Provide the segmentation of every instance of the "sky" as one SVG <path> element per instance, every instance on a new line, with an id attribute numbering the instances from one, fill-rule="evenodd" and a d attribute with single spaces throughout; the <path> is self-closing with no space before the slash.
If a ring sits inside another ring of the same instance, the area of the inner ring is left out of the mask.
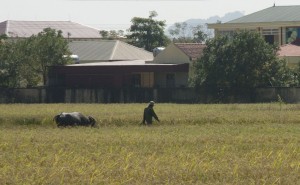
<path id="1" fill-rule="evenodd" d="M 174 24 L 176 22 L 183 22 L 189 19 L 206 19 L 213 16 L 223 16 L 227 13 L 239 11 L 246 15 L 259 11 L 272 6 L 275 2 L 275 6 L 300 5 L 300 0 L 190 0 L 179 0 L 175 1 L 171 0 L 124 0 L 120 1 L 116 0 L 0 0 L 1 4 L 0 9 L 0 22 L 8 20 L 52 21 L 71 21 L 103 30 L 125 30 L 129 28 L 133 17 L 148 17 L 150 11 L 156 11 L 159 15 L 154 19 L 166 21 L 167 26 Z"/>

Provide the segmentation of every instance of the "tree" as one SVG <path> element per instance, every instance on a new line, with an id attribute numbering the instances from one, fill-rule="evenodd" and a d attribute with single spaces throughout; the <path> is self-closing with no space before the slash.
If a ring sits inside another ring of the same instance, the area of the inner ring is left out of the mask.
<path id="1" fill-rule="evenodd" d="M 138 47 L 144 48 L 149 51 L 152 51 L 155 47 L 164 46 L 169 42 L 168 38 L 165 36 L 164 31 L 165 25 L 166 27 L 165 21 L 160 21 L 152 19 L 158 15 L 155 11 L 151 11 L 149 17 L 147 18 L 135 17 L 131 20 L 132 24 L 130 28 L 129 29 L 130 34 L 128 36 L 129 39 L 131 39 L 130 44 L 132 44 Z"/>
<path id="2" fill-rule="evenodd" d="M 47 74 L 47 70 L 48 66 L 55 65 L 63 65 L 69 62 L 71 58 L 65 57 L 70 54 L 68 47 L 68 42 L 63 38 L 61 30 L 60 32 L 50 28 L 46 28 L 41 32 L 37 35 L 33 35 L 26 39 L 22 39 L 14 41 L 8 41 L 0 44 L 0 85 L 7 87 L 16 87 L 35 86 L 39 84 L 46 84 Z"/>
<path id="3" fill-rule="evenodd" d="M 173 27 L 172 29 L 172 27 L 168 30 L 170 34 L 173 38 L 173 42 L 182 43 L 188 43 L 192 42 L 192 39 L 190 35 L 188 35 L 188 31 L 189 31 L 187 26 L 189 25 L 185 22 L 182 23 L 175 23 Z"/>
<path id="4" fill-rule="evenodd" d="M 102 37 L 106 39 L 107 38 L 109 37 L 109 32 L 105 30 L 100 30 L 99 32 Z"/>
<path id="5" fill-rule="evenodd" d="M 300 61 L 299 59 L 297 66 L 298 67 L 293 68 L 292 71 L 293 75 L 292 73 L 293 78 L 292 85 L 297 86 L 299 86 L 300 84 Z"/>
<path id="6" fill-rule="evenodd" d="M 201 25 L 200 24 L 196 26 L 190 26 L 185 22 L 181 23 L 175 23 L 173 27 L 169 28 L 169 30 L 168 30 L 170 34 L 173 38 L 173 42 L 182 43 L 201 43 L 207 40 L 208 36 L 208 34 L 204 31 L 204 27 Z"/>
<path id="7" fill-rule="evenodd" d="M 22 56 L 20 49 L 20 43 L 11 41 L 12 42 L 6 42 L 6 41 L 0 44 L 0 86 L 5 87 L 17 87 L 21 86 L 22 80 L 22 74 L 21 76 L 22 71 L 19 66 L 22 65 Z"/>
<path id="8" fill-rule="evenodd" d="M 62 31 L 57 31 L 54 29 L 46 28 L 36 36 L 34 35 L 29 38 L 26 43 L 27 47 L 24 48 L 24 52 L 29 54 L 26 54 L 26 61 L 29 68 L 38 75 L 41 75 L 43 80 L 43 84 L 46 85 L 47 74 L 47 70 L 48 66 L 57 65 L 62 65 L 67 64 L 70 60 L 67 56 L 71 54 L 68 48 L 68 41 L 64 39 L 62 35 Z"/>
<path id="9" fill-rule="evenodd" d="M 110 30 L 108 31 L 104 30 L 100 30 L 100 32 L 99 32 L 103 39 L 110 39 L 108 40 L 117 39 L 124 38 L 124 31 L 122 30 Z"/>
<path id="10" fill-rule="evenodd" d="M 4 43 L 4 39 L 5 40 L 8 38 L 6 34 L 1 34 L 0 37 L 0 45 L 3 41 Z"/>
<path id="11" fill-rule="evenodd" d="M 195 70 L 194 85 L 197 87 L 210 87 L 216 89 L 225 87 L 234 88 L 253 88 L 263 86 L 288 86 L 292 79 L 291 71 L 287 66 L 286 62 L 277 58 L 276 53 L 279 48 L 274 45 L 269 45 L 258 33 L 246 31 L 235 33 L 232 39 L 226 36 L 208 40 L 202 56 L 197 62 L 195 66 Z"/>
<path id="12" fill-rule="evenodd" d="M 198 25 L 192 28 L 193 37 L 193 41 L 197 43 L 201 43 L 206 41 L 208 38 L 208 33 L 205 32 L 203 27 L 202 25 Z"/>

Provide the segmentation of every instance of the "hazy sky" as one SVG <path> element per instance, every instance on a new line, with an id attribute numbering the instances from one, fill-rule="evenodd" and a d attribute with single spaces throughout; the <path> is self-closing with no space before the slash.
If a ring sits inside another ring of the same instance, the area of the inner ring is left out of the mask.
<path id="1" fill-rule="evenodd" d="M 129 28 L 131 19 L 134 17 L 149 17 L 149 12 L 155 10 L 158 14 L 157 20 L 166 20 L 167 25 L 170 25 L 176 22 L 182 22 L 188 19 L 206 19 L 216 15 L 221 17 L 230 12 L 239 11 L 243 12 L 245 15 L 273 6 L 275 1 L 276 6 L 295 5 L 300 5 L 300 0 L 197 0 L 189 1 L 179 0 L 175 1 L 169 0 L 124 0 L 122 1 L 112 0 L 42 0 L 0 0 L 1 4 L 0 9 L 0 22 L 7 20 L 24 20 L 45 21 L 49 21 L 53 20 L 58 21 L 71 21 L 101 29 L 125 29 Z"/>

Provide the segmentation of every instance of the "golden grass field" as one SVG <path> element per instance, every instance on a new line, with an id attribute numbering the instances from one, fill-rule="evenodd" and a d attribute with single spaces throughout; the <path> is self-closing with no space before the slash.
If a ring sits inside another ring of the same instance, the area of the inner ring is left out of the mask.
<path id="1" fill-rule="evenodd" d="M 147 104 L 0 104 L 0 184 L 81 184 L 170 184 L 271 184 L 300 184 L 300 105 L 278 102 L 265 104 L 156 104 L 155 110 L 161 121 L 160 123 L 154 122 L 153 127 L 140 126 L 143 109 Z M 95 117 L 98 124 L 97 128 L 84 127 L 66 128 L 57 128 L 52 119 L 57 113 L 76 111 Z"/>

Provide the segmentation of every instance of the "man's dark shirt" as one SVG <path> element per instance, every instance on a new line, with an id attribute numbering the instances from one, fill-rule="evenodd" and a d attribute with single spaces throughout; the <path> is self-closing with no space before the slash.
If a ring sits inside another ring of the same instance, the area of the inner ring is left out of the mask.
<path id="1" fill-rule="evenodd" d="M 152 106 L 149 106 L 145 108 L 144 111 L 143 118 L 143 122 L 141 122 L 145 124 L 145 122 L 148 124 L 152 124 L 152 117 L 154 117 L 158 122 L 159 120 L 155 112 L 154 111 Z"/>

